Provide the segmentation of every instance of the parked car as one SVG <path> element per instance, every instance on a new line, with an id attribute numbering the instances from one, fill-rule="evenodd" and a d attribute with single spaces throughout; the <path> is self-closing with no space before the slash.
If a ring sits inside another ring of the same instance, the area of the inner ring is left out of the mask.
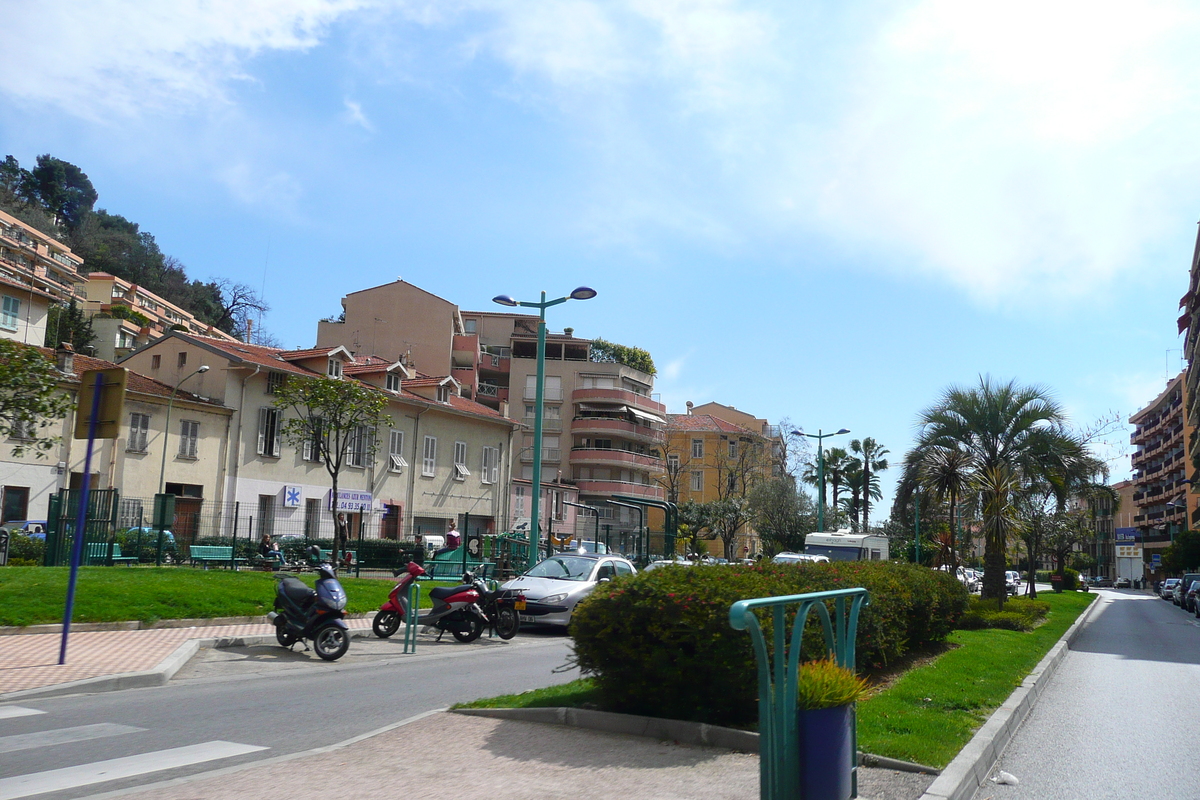
<path id="1" fill-rule="evenodd" d="M 20 520 L 18 521 L 9 521 L 0 526 L 0 530 L 4 530 L 10 534 L 15 533 L 23 533 L 34 539 L 44 540 L 47 520 Z"/>
<path id="2" fill-rule="evenodd" d="M 826 556 L 820 555 L 812 555 L 790 552 L 780 552 L 772 560 L 773 563 L 788 563 L 792 564 L 811 563 L 829 563 L 830 559 Z"/>
<path id="3" fill-rule="evenodd" d="M 1181 578 L 1179 583 L 1172 589 L 1172 602 L 1176 605 L 1186 610 L 1186 595 L 1193 582 L 1200 580 L 1200 573 L 1185 573 Z"/>
<path id="4" fill-rule="evenodd" d="M 1127 577 L 1122 576 L 1117 578 L 1114 584 L 1114 588 L 1131 588 L 1131 580 Z"/>
<path id="5" fill-rule="evenodd" d="M 154 527 L 145 526 L 130 528 L 118 535 L 122 537 L 122 549 L 130 555 L 134 555 L 134 545 L 139 542 L 143 552 L 142 557 L 145 558 L 145 553 L 149 552 L 151 561 L 157 544 L 157 531 Z M 168 564 L 175 563 L 180 560 L 173 531 L 163 530 L 163 561 Z"/>
<path id="6" fill-rule="evenodd" d="M 1194 613 L 1200 617 L 1200 603 L 1197 602 L 1197 594 L 1200 593 L 1200 579 L 1191 583 L 1183 598 L 1183 608 L 1187 611 Z"/>
<path id="7" fill-rule="evenodd" d="M 676 566 L 689 567 L 694 566 L 694 563 L 685 559 L 677 559 L 673 560 L 656 560 L 646 565 L 641 572 L 646 572 L 669 566 Z"/>
<path id="8" fill-rule="evenodd" d="M 1171 599 L 1175 586 L 1180 583 L 1180 578 L 1166 578 L 1161 584 L 1159 588 L 1159 594 L 1162 599 L 1167 600 Z"/>
<path id="9" fill-rule="evenodd" d="M 501 585 L 501 589 L 516 589 L 526 597 L 526 608 L 520 615 L 521 625 L 567 626 L 577 604 L 595 589 L 598 584 L 623 575 L 633 575 L 638 571 L 629 560 L 618 556 L 599 554 L 561 553 L 545 559 L 523 574 Z"/>
<path id="10" fill-rule="evenodd" d="M 1010 595 L 1014 597 L 1017 595 L 1021 581 L 1020 573 L 1016 571 L 1006 571 L 1005 575 L 1006 581 L 1006 590 Z"/>

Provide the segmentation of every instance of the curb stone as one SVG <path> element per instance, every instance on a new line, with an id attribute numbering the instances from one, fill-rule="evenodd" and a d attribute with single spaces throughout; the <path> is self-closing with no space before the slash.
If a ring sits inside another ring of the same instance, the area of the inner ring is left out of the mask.
<path id="1" fill-rule="evenodd" d="M 147 623 L 139 621 L 131 621 L 92 623 L 72 622 L 71 632 L 122 631 L 128 631 L 218 626 L 223 625 L 264 624 L 270 623 L 266 615 L 254 616 L 186 619 L 165 619 Z M 12 635 L 61 634 L 63 625 L 60 623 L 23 626 L 14 626 L 0 627 L 0 636 Z M 367 619 L 373 617 L 375 612 L 346 614 L 345 619 L 350 620 Z"/>
<path id="2" fill-rule="evenodd" d="M 721 748 L 744 753 L 760 754 L 759 733 L 693 722 L 565 707 L 539 708 L 451 709 L 451 712 L 465 715 L 562 725 L 609 733 L 625 734 L 672 741 L 689 745 Z M 900 760 L 859 752 L 858 765 L 907 772 L 937 775 L 938 769 Z"/>
<path id="3" fill-rule="evenodd" d="M 969 800 L 984 782 L 1017 729 L 1032 711 L 1036 702 L 1067 653 L 1070 645 L 1095 612 L 1103 604 L 1098 594 L 1089 607 L 1068 629 L 1021 684 L 989 718 L 968 743 L 927 789 L 919 800 Z"/>

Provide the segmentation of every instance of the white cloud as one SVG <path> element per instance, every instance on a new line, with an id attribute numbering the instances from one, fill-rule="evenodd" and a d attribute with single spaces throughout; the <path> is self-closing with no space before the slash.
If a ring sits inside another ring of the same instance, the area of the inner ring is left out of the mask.
<path id="1" fill-rule="evenodd" d="M 41 0 L 35 3 L 8 4 L 5 11 L 6 41 L 0 73 L 0 91 L 11 100 L 50 104 L 95 121 L 110 115 L 135 115 L 148 109 L 185 108 L 197 101 L 222 99 L 227 82 L 244 78 L 243 61 L 266 50 L 303 50 L 316 45 L 323 30 L 339 16 L 365 5 L 368 0 L 173 0 L 167 3 L 146 3 L 135 0 L 91 0 L 85 4 L 67 0 Z"/>
<path id="2" fill-rule="evenodd" d="M 293 176 L 285 172 L 266 173 L 258 168 L 247 163 L 239 161 L 220 170 L 217 177 L 224 184 L 235 199 L 248 206 L 271 209 L 284 217 L 296 217 L 298 213 L 296 209 L 302 194 L 300 182 Z"/>
<path id="3" fill-rule="evenodd" d="M 375 132 L 375 127 L 365 114 L 362 109 L 359 103 L 348 98 L 344 98 L 345 118 L 347 122 L 354 125 L 358 125 L 369 132 Z"/>

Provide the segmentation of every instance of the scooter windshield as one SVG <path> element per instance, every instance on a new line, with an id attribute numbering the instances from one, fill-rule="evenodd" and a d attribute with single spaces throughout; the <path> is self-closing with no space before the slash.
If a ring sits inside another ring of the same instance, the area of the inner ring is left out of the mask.
<path id="1" fill-rule="evenodd" d="M 347 596 L 339 581 L 334 579 L 318 581 L 316 587 L 318 601 L 327 607 L 336 610 L 343 610 L 347 603 Z"/>

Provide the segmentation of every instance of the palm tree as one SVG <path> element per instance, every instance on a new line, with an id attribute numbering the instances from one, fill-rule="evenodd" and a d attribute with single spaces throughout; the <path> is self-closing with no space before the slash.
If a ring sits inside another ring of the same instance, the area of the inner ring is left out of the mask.
<path id="1" fill-rule="evenodd" d="M 982 377 L 977 388 L 950 387 L 934 405 L 922 412 L 918 420 L 921 427 L 911 461 L 921 462 L 938 448 L 962 450 L 970 459 L 970 491 L 977 496 L 985 540 L 985 577 L 982 595 L 1003 601 L 1005 590 L 1006 546 L 1015 527 L 1014 494 L 1025 484 L 1042 479 L 1066 494 L 1071 475 L 1078 471 L 1080 462 L 1089 456 L 1081 441 L 1067 432 L 1065 413 L 1044 387 L 1022 387 L 1011 381 L 1002 385 Z"/>
<path id="2" fill-rule="evenodd" d="M 850 494 L 849 498 L 844 496 L 840 504 L 849 517 L 854 530 L 858 531 L 860 527 L 860 516 L 865 485 L 863 472 L 859 460 L 851 458 L 844 474 L 846 489 Z"/>
<path id="3" fill-rule="evenodd" d="M 890 453 L 869 436 L 861 440 L 855 439 L 850 442 L 850 449 L 858 456 L 856 460 L 860 463 L 863 476 L 863 486 L 861 515 L 862 519 L 861 529 L 864 533 L 869 532 L 868 528 L 871 499 L 881 499 L 880 482 L 877 473 L 887 469 L 889 465 L 887 459 L 882 457 Z"/>
<path id="4" fill-rule="evenodd" d="M 824 481 L 832 489 L 832 501 L 830 505 L 836 508 L 838 505 L 841 488 L 845 483 L 845 474 L 851 460 L 846 448 L 827 448 L 823 453 L 824 467 Z M 816 461 L 808 465 L 802 479 L 810 485 L 817 486 L 818 480 L 818 465 Z M 823 497 L 825 494 L 825 487 L 821 486 L 817 488 Z"/>
<path id="5" fill-rule="evenodd" d="M 965 451 L 957 447 L 933 446 L 925 453 L 919 467 L 921 484 L 932 492 L 939 504 L 948 498 L 951 569 L 957 569 L 957 502 L 967 489 L 972 466 L 970 455 Z"/>

